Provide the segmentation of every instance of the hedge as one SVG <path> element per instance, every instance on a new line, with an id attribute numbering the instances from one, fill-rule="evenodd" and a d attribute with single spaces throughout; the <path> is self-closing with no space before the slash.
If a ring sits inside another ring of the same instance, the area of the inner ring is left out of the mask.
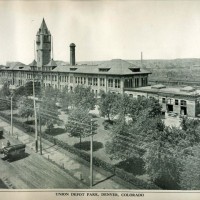
<path id="1" fill-rule="evenodd" d="M 130 183 L 135 185 L 140 188 L 145 189 L 161 189 L 152 183 L 149 183 L 137 178 L 132 174 L 127 172 L 122 169 L 117 168 L 117 167 L 102 160 L 96 157 L 93 157 L 93 163 L 98 167 L 100 167 L 107 171 L 108 171 L 114 174 L 124 180 Z M 45 133 L 43 133 L 42 136 L 43 138 L 56 145 L 66 150 L 71 153 L 76 155 L 89 162 L 90 162 L 90 156 L 89 154 L 78 149 L 64 142 L 57 139 L 52 136 Z M 13 118 L 13 124 L 18 128 L 30 135 L 34 135 L 35 129 L 26 124 L 22 122 L 17 120 L 18 119 Z M 0 112 L 0 116 L 2 116 L 6 122 L 10 123 L 10 116 L 5 114 L 5 113 Z"/>

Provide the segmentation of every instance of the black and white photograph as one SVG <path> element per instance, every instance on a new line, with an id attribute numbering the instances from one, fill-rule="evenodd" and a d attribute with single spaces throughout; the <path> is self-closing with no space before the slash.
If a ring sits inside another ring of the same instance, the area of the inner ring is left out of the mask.
<path id="1" fill-rule="evenodd" d="M 166 200 L 174 192 L 185 194 L 184 198 L 189 194 L 195 194 L 194 199 L 198 199 L 200 188 L 200 1 L 94 1 L 63 1 L 59 0 L 45 1 L 2 1 L 0 3 L 0 191 L 0 196 L 4 193 L 16 191 L 54 191 L 54 198 L 65 198 L 70 197 L 78 199 L 82 197 L 95 198 L 143 198 L 145 195 L 164 192 Z"/>

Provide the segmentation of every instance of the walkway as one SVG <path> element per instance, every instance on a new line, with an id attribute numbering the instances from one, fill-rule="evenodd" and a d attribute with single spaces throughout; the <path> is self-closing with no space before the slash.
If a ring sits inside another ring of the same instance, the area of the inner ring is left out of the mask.
<path id="1" fill-rule="evenodd" d="M 43 139 L 42 145 L 43 147 L 43 151 L 42 156 L 43 156 L 68 171 L 68 173 L 77 178 L 77 180 L 81 181 L 87 185 L 89 186 L 90 181 L 90 177 L 89 176 L 90 172 L 89 163 L 86 161 L 73 154 L 72 154 L 65 150 Z M 115 176 L 112 177 L 112 174 L 100 168 L 95 167 L 94 172 L 93 170 L 94 177 L 93 181 L 94 185 L 93 188 L 104 189 L 140 189 L 135 186 L 126 182 L 123 180 Z M 35 152 L 35 138 L 27 134 L 15 127 L 13 128 L 14 132 L 13 136 L 10 135 L 11 129 L 10 124 L 7 123 L 1 120 L 0 121 L 0 126 L 4 127 L 6 131 L 5 137 L 9 139 L 9 138 L 14 137 L 18 139 L 20 143 L 21 142 L 25 144 L 31 149 Z"/>

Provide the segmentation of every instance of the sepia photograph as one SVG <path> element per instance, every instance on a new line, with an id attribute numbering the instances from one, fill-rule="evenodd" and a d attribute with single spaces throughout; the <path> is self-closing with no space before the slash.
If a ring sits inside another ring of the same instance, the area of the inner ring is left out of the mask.
<path id="1" fill-rule="evenodd" d="M 154 199 L 161 195 L 163 199 L 174 199 L 176 194 L 182 199 L 198 199 L 200 195 L 200 11 L 200 1 L 137 1 L 97 0 L 73 1 L 51 0 L 7 1 L 1 0 L 0 5 L 0 165 L 0 196 L 6 200 L 17 197 L 21 200 L 38 198 L 43 199 L 54 199 L 58 198 L 77 199 L 86 198 L 90 199 L 101 198 L 127 199 L 133 198 Z"/>

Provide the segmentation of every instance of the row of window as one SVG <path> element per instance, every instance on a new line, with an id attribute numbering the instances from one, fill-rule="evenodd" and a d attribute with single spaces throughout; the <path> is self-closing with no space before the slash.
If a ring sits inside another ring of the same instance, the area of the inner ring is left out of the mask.
<path id="1" fill-rule="evenodd" d="M 180 104 L 182 106 L 186 106 L 187 104 L 187 102 L 185 100 L 171 99 L 162 98 L 162 103 L 172 104 L 179 105 Z"/>
<path id="2" fill-rule="evenodd" d="M 136 79 L 130 78 L 126 78 L 124 83 L 124 87 L 127 88 L 139 87 L 140 85 L 140 78 L 134 78 Z M 145 78 L 141 78 L 141 86 L 147 86 L 147 77 L 143 77 Z"/>

